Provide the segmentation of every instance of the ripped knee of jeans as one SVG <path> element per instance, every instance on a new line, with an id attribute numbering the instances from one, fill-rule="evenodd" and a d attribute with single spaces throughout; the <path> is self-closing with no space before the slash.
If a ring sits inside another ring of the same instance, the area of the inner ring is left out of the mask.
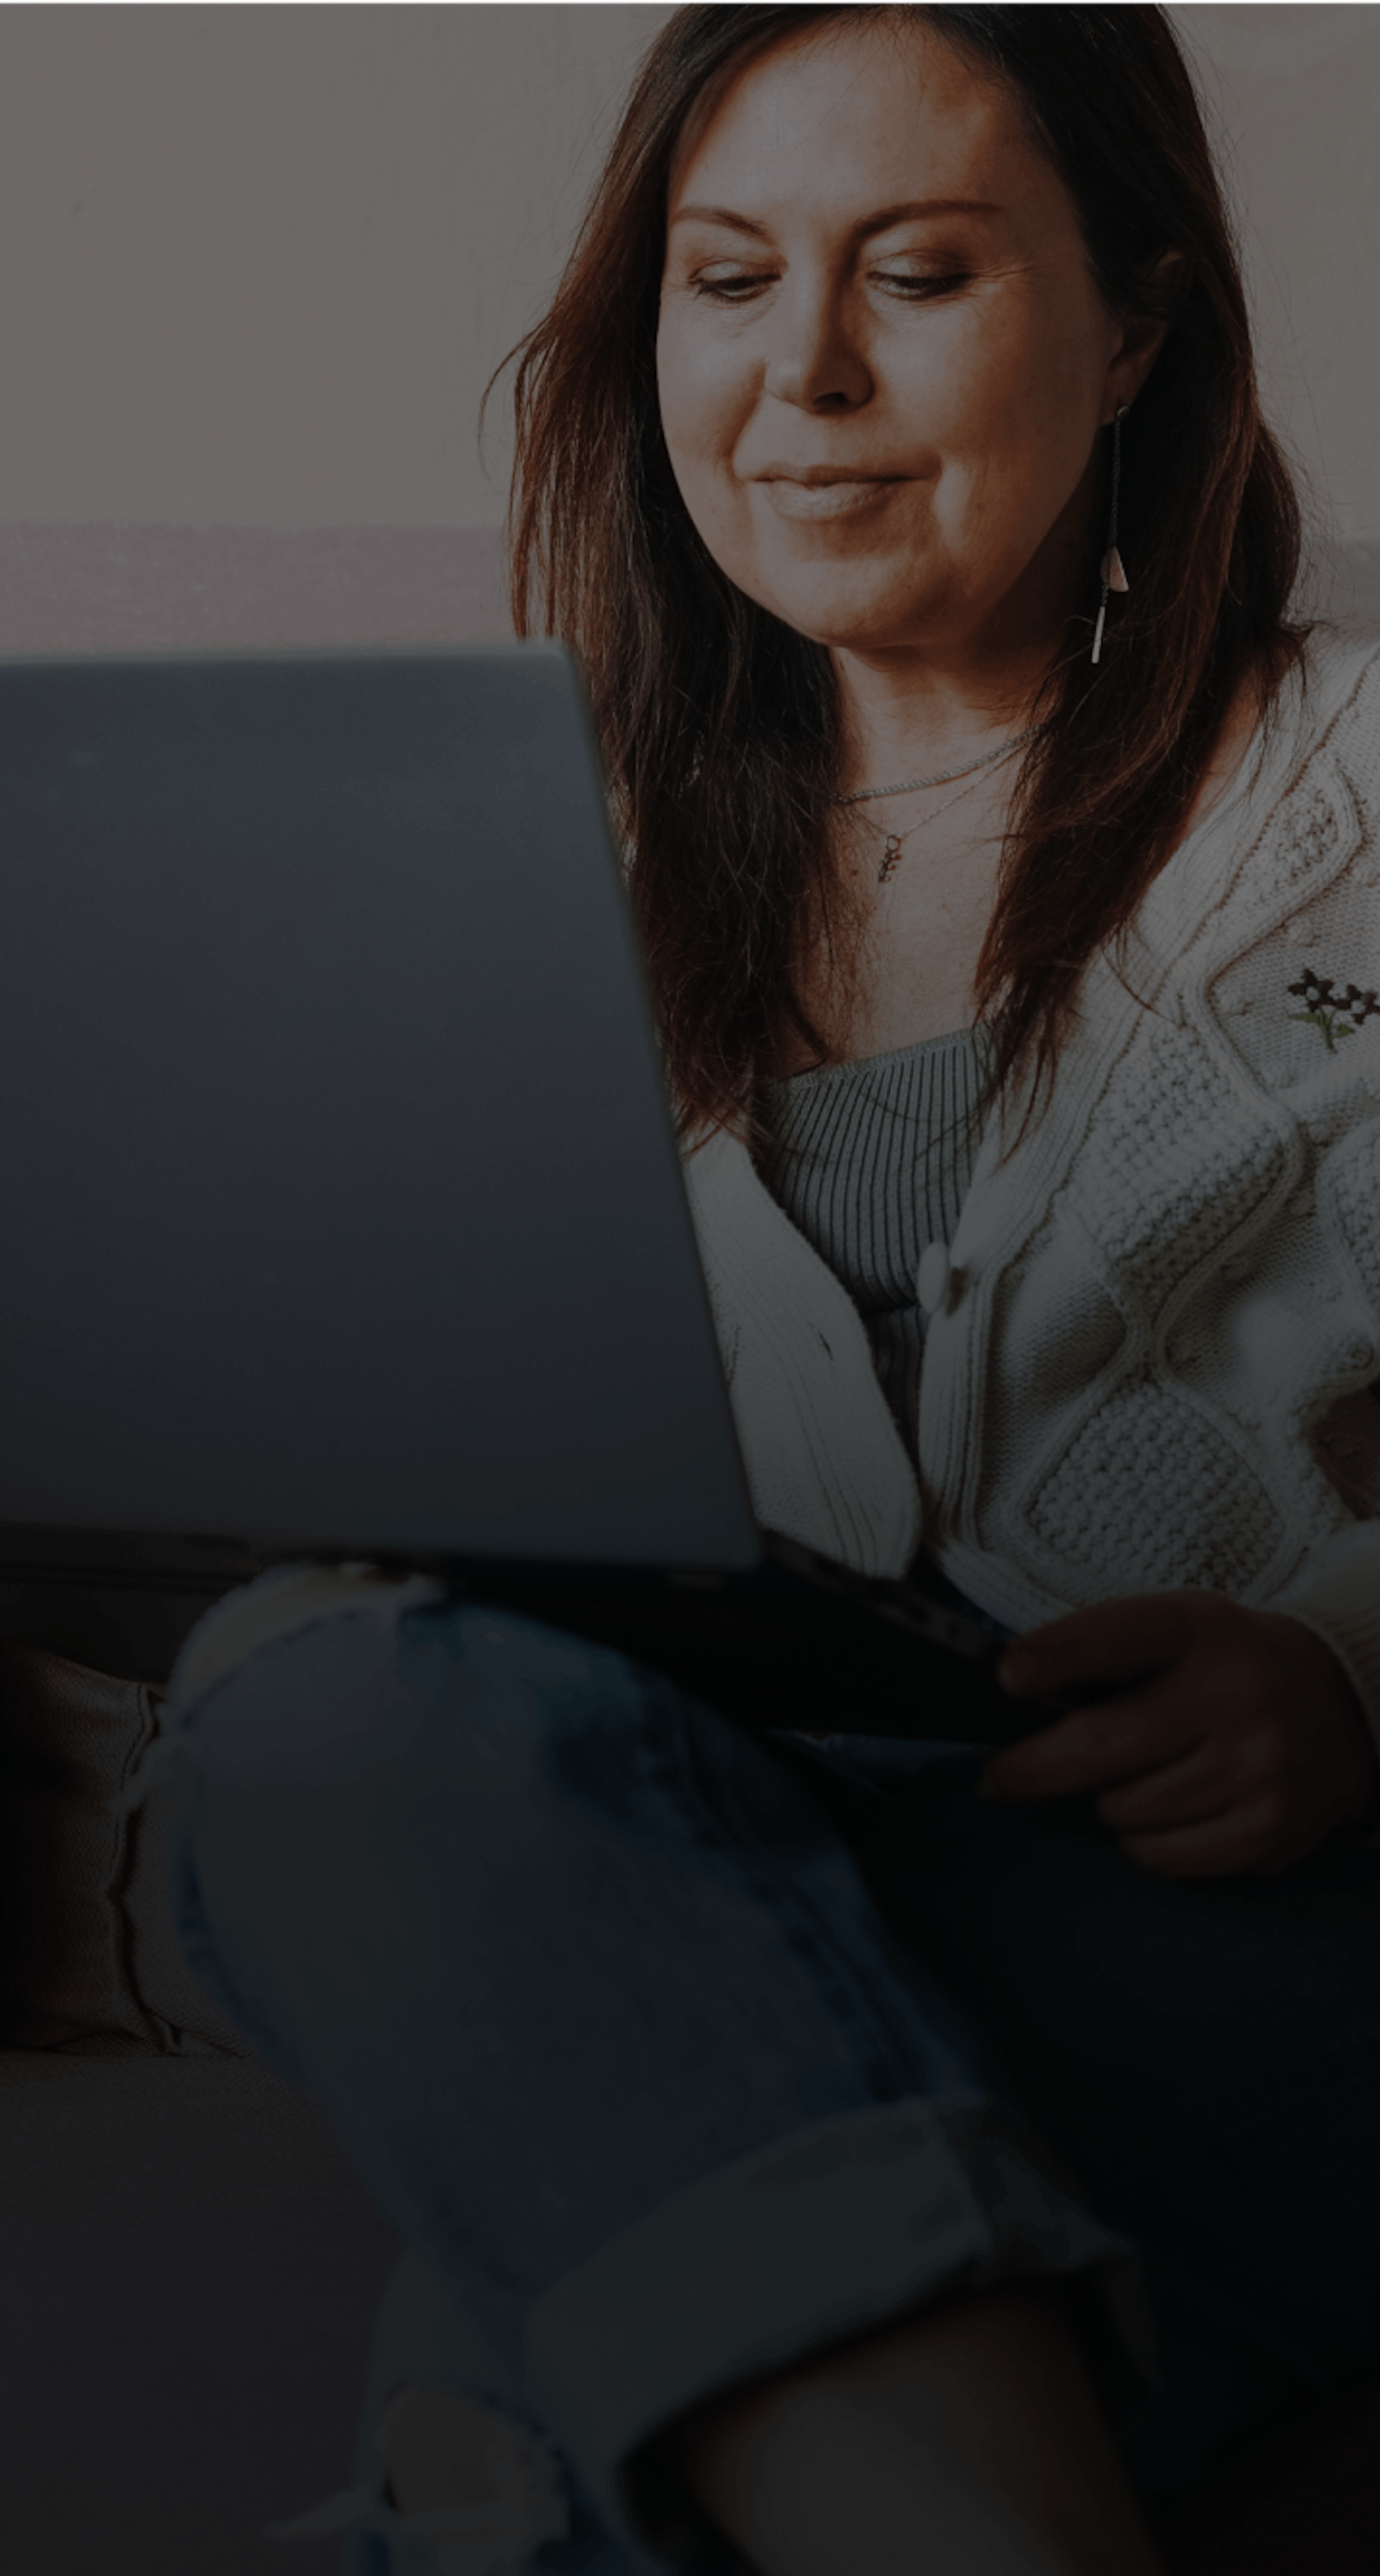
<path id="1" fill-rule="evenodd" d="M 406 2540 L 408 2566 L 435 2576 L 522 2576 L 540 2546 L 569 2536 L 570 2518 L 565 2483 L 554 2453 L 546 2443 L 511 2418 L 451 2387 L 407 2385 L 393 2395 L 379 2422 L 374 2439 L 380 2474 L 378 2487 L 354 2489 L 276 2529 L 277 2538 L 313 2537 L 363 2524 L 388 2541 Z"/>

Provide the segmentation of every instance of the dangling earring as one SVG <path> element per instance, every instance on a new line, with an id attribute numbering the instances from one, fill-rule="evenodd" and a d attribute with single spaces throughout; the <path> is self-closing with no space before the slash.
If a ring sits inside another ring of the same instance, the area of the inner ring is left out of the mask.
<path id="1" fill-rule="evenodd" d="M 1100 564 L 1102 591 L 1091 657 L 1094 666 L 1099 662 L 1109 594 L 1112 590 L 1123 595 L 1130 588 L 1117 544 L 1118 504 L 1119 496 L 1121 423 L 1129 406 L 1120 406 L 1115 415 L 1113 425 L 1113 451 L 1110 514 L 1107 548 Z"/>

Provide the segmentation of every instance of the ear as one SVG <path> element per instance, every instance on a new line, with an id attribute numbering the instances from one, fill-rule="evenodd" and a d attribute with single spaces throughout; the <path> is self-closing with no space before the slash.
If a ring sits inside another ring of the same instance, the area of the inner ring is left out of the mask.
<path id="1" fill-rule="evenodd" d="M 1192 270 L 1184 252 L 1169 249 L 1150 262 L 1141 273 L 1141 291 L 1135 306 L 1122 313 L 1120 344 L 1108 370 L 1104 393 L 1103 424 L 1110 423 L 1120 406 L 1131 406 L 1144 385 L 1191 284 Z"/>

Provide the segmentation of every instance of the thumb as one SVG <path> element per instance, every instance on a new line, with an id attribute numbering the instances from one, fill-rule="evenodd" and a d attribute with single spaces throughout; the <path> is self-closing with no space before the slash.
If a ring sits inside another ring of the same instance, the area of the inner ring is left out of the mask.
<path id="1" fill-rule="evenodd" d="M 1037 1697 L 1073 1690 L 1095 1693 L 1098 1686 L 1123 1687 L 1181 1661 L 1194 1639 L 1194 1598 L 1168 1593 L 1102 1604 L 1066 1615 L 1019 1639 L 1005 1650 L 996 1667 L 1000 1686 L 1019 1697 Z"/>

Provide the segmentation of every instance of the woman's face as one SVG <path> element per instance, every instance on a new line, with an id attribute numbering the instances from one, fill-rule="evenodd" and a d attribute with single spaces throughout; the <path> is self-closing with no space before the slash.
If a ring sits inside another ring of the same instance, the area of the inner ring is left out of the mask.
<path id="1" fill-rule="evenodd" d="M 713 558 L 738 587 L 800 632 L 859 654 L 1019 647 L 1050 631 L 1083 594 L 1095 600 L 1098 539 L 1091 523 L 1097 431 L 1139 387 L 1161 335 L 1131 337 L 1103 303 L 1089 272 L 1070 197 L 1003 90 L 973 71 L 926 27 L 840 21 L 777 46 L 734 78 L 685 147 L 672 178 L 658 348 L 660 412 L 684 504 Z"/>

